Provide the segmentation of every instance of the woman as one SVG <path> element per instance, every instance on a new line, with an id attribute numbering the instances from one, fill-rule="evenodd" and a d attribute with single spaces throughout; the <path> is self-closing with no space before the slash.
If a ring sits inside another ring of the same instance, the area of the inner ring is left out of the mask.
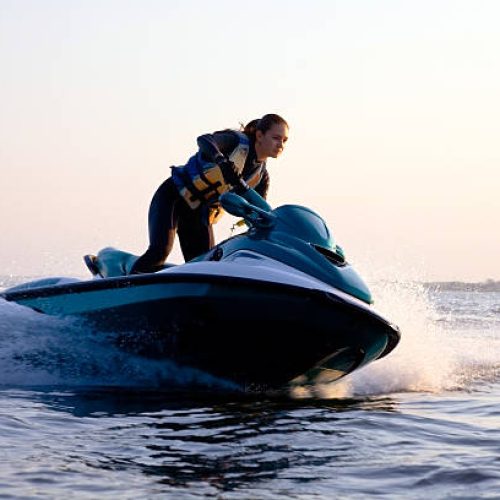
<path id="1" fill-rule="evenodd" d="M 199 151 L 189 159 L 186 165 L 172 168 L 171 176 L 158 188 L 151 201 L 148 218 L 149 232 L 149 246 L 145 253 L 136 260 L 131 269 L 130 274 L 154 272 L 161 269 L 172 250 L 176 232 L 178 235 L 182 252 L 186 262 L 206 252 L 214 246 L 213 226 L 222 212 L 219 202 L 219 195 L 230 190 L 240 193 L 252 187 L 265 199 L 269 185 L 269 176 L 266 166 L 266 161 L 269 157 L 276 158 L 280 155 L 288 138 L 288 123 L 277 114 L 267 114 L 261 118 L 251 121 L 240 131 L 229 129 L 199 136 L 197 140 Z M 92 272 L 94 265 L 93 256 L 86 256 L 85 261 Z"/>

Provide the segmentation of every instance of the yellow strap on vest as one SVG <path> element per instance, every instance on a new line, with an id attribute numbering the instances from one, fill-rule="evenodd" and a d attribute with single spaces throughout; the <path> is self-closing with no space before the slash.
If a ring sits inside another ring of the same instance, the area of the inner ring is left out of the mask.
<path id="1" fill-rule="evenodd" d="M 207 163 L 203 168 L 203 174 L 210 183 L 211 186 L 204 182 L 201 176 L 197 176 L 191 179 L 193 187 L 199 193 L 192 193 L 190 189 L 186 186 L 180 190 L 180 193 L 192 209 L 198 208 L 201 202 L 199 197 L 202 196 L 204 201 L 210 204 L 216 203 L 220 195 L 230 190 L 232 186 L 226 183 L 220 167 L 214 163 Z M 236 171 L 241 174 L 244 168 L 246 159 L 249 152 L 249 140 L 246 135 L 238 131 L 234 131 L 239 137 L 239 143 L 229 156 L 229 160 L 234 163 Z M 216 188 L 207 191 L 209 187 Z"/>

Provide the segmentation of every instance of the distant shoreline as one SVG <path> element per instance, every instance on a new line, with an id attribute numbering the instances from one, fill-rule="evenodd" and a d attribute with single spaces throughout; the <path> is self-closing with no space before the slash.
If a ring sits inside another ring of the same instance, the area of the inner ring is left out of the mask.
<path id="1" fill-rule="evenodd" d="M 489 279 L 484 281 L 478 282 L 445 281 L 439 281 L 427 282 L 423 283 L 424 286 L 441 290 L 454 291 L 472 291 L 491 292 L 500 291 L 500 281 Z"/>

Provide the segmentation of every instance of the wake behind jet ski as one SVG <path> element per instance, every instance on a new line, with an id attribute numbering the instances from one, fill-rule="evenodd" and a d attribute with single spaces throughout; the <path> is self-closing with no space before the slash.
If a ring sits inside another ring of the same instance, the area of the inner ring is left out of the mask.
<path id="1" fill-rule="evenodd" d="M 47 278 L 8 289 L 0 296 L 46 314 L 75 316 L 83 319 L 100 331 L 118 332 L 119 346 L 144 356 L 172 360 L 179 364 L 197 368 L 245 387 L 273 388 L 301 384 L 330 383 L 392 351 L 399 342 L 400 334 L 397 328 L 373 309 L 370 291 L 336 244 L 324 220 L 310 209 L 297 205 L 284 205 L 272 210 L 267 203 L 254 192 L 249 192 L 251 203 L 235 193 L 222 194 L 221 203 L 226 211 L 244 219 L 249 229 L 220 243 L 205 254 L 182 265 L 170 265 L 155 273 L 126 275 L 137 256 L 111 248 L 102 250 L 93 262 L 97 276 L 89 280 Z"/>

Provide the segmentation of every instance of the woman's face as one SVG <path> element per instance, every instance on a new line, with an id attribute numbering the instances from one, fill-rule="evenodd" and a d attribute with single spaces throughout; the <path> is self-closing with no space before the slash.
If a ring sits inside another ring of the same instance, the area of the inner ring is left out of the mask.
<path id="1" fill-rule="evenodd" d="M 288 139 L 288 127 L 283 124 L 274 124 L 271 128 L 264 133 L 257 129 L 255 147 L 258 161 L 265 161 L 268 157 L 277 158 L 282 153 L 285 144 Z"/>

